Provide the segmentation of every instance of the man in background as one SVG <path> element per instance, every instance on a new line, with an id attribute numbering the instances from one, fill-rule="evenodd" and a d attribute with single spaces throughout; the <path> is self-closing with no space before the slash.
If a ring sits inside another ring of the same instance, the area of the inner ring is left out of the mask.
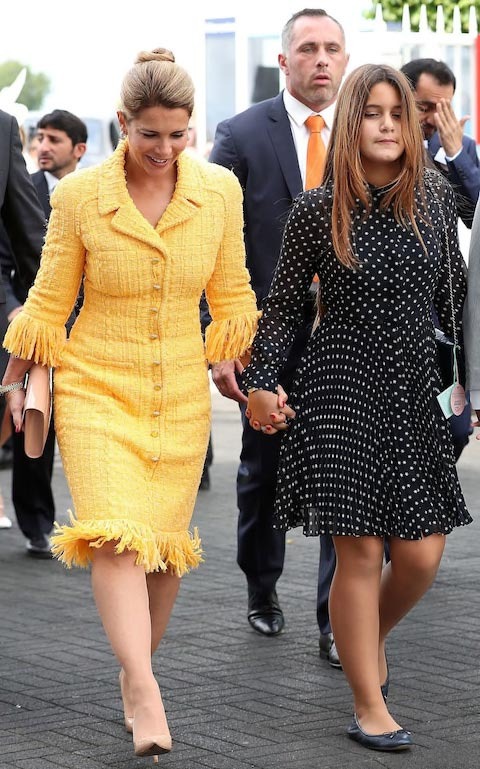
<path id="1" fill-rule="evenodd" d="M 472 227 L 473 218 L 480 191 L 480 165 L 474 140 L 464 134 L 464 126 L 469 116 L 458 119 L 453 111 L 452 102 L 456 87 L 456 79 L 453 72 L 444 62 L 429 58 L 413 59 L 402 66 L 401 70 L 409 80 L 413 90 L 426 148 L 431 160 L 450 182 L 454 191 L 459 217 L 468 228 Z M 472 433 L 470 413 L 470 405 L 468 401 L 462 415 L 451 417 L 449 421 L 456 460 L 458 460 Z M 438 344 L 439 362 L 445 388 L 451 384 L 453 365 L 451 347 L 443 344 Z M 464 383 L 464 365 L 462 356 L 460 362 L 460 374 Z"/>
<path id="2" fill-rule="evenodd" d="M 410 81 L 413 91 L 426 147 L 431 158 L 452 184 L 456 196 L 458 213 L 465 225 L 471 229 L 475 207 L 480 193 L 480 164 L 474 140 L 464 135 L 464 126 L 470 116 L 457 118 L 451 104 L 456 88 L 456 79 L 454 73 L 444 62 L 429 58 L 413 59 L 400 68 Z"/>
<path id="3" fill-rule="evenodd" d="M 286 89 L 277 96 L 259 103 L 218 125 L 210 160 L 233 170 L 244 189 L 245 240 L 247 261 L 259 308 L 267 295 L 279 256 L 284 225 L 293 200 L 305 189 L 321 184 L 325 152 L 333 120 L 335 102 L 349 58 L 346 53 L 344 32 L 340 24 L 323 10 L 317 8 L 303 10 L 293 15 L 285 25 L 282 35 L 282 52 L 278 58 L 280 68 L 285 75 Z M 241 456 L 237 479 L 237 495 L 239 512 L 237 561 L 247 578 L 248 594 L 248 620 L 255 631 L 267 635 L 277 635 L 284 627 L 284 616 L 278 600 L 276 585 L 284 567 L 285 535 L 273 529 L 273 512 L 281 434 L 266 436 L 250 427 L 243 413 L 246 400 L 237 383 L 233 362 L 213 365 L 212 377 L 220 392 L 242 404 L 243 431 Z M 322 536 L 317 599 L 317 614 L 320 630 L 320 654 L 336 667 L 340 665 L 329 623 L 328 597 L 335 564 L 334 548 L 331 536 Z M 287 391 L 311 330 L 314 312 L 314 292 L 305 298 L 304 321 L 292 348 L 279 381 Z"/>
<path id="4" fill-rule="evenodd" d="M 15 249 L 15 267 L 25 286 L 29 287 L 33 282 L 38 268 L 45 231 L 45 219 L 26 168 L 22 152 L 22 145 L 17 121 L 12 115 L 0 110 L 0 237 L 10 241 Z M 5 286 L 0 276 L 0 343 L 3 338 L 8 325 Z M 2 376 L 8 362 L 8 355 L 0 344 L 0 367 Z M 1 515 L 1 529 L 11 528 L 11 521 L 7 516 Z M 0 396 L 0 424 L 2 424 L 5 412 L 5 398 Z"/>
<path id="5" fill-rule="evenodd" d="M 12 500 L 19 526 L 27 540 L 27 554 L 36 558 L 52 558 L 49 535 L 53 527 L 55 512 L 54 499 L 51 485 L 53 469 L 55 442 L 54 422 L 52 418 L 43 456 L 37 459 L 30 459 L 24 452 L 24 432 L 13 433 Z M 57 183 L 65 176 L 75 170 L 87 147 L 87 129 L 82 120 L 70 112 L 57 109 L 41 118 L 37 124 L 38 170 L 31 177 L 47 221 L 51 212 L 50 197 Z M 15 244 L 0 243 L 2 270 L 6 282 L 8 318 L 9 322 L 20 312 L 28 292 L 24 282 L 15 267 Z"/>

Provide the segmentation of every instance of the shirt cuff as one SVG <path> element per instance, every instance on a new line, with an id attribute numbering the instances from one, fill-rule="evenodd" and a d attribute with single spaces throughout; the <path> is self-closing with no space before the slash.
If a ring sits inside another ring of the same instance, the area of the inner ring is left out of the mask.
<path id="1" fill-rule="evenodd" d="M 460 155 L 463 150 L 463 145 L 458 152 L 454 155 L 450 157 L 450 156 L 445 155 L 446 160 L 450 162 L 452 162 Z"/>

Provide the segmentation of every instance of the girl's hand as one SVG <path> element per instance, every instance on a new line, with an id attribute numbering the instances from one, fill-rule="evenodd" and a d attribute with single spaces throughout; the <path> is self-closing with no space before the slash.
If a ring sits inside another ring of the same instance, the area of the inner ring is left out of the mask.
<path id="1" fill-rule="evenodd" d="M 268 435 L 273 435 L 279 430 L 284 430 L 288 429 L 288 420 L 295 417 L 295 412 L 287 404 L 288 397 L 283 388 L 279 385 L 277 389 L 277 394 L 264 390 L 257 390 L 249 393 L 246 413 L 250 426 L 257 431 L 261 431 Z"/>

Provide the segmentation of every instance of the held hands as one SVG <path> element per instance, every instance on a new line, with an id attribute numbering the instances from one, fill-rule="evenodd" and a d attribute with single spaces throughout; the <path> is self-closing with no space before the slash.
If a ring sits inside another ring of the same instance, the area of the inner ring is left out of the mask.
<path id="1" fill-rule="evenodd" d="M 447 157 L 452 157 L 458 153 L 462 148 L 463 129 L 466 122 L 470 119 L 469 115 L 463 117 L 459 120 L 456 116 L 449 100 L 442 98 L 437 104 L 434 119 L 438 132 L 441 144 Z"/>
<path id="2" fill-rule="evenodd" d="M 288 396 L 279 384 L 276 393 L 264 390 L 255 390 L 249 394 L 247 408 L 245 413 L 250 425 L 254 430 L 261 431 L 268 435 L 273 435 L 279 430 L 283 431 L 288 429 L 288 420 L 295 418 L 295 412 L 287 403 Z"/>

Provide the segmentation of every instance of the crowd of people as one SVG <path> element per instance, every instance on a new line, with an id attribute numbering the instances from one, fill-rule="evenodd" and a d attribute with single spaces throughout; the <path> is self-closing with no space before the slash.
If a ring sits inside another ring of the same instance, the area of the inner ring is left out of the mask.
<path id="1" fill-rule="evenodd" d="M 237 559 L 247 582 L 247 620 L 255 632 L 272 637 L 283 631 L 285 619 L 277 591 L 285 556 L 285 532 L 295 527 L 320 540 L 317 601 L 320 656 L 344 672 L 353 694 L 353 715 L 346 734 L 369 750 L 409 750 L 415 739 L 388 709 L 389 669 L 385 643 L 397 624 L 419 601 L 434 581 L 450 531 L 471 522 L 455 467 L 480 415 L 480 359 L 474 341 L 479 323 L 480 167 L 474 141 L 467 138 L 451 104 L 457 82 L 446 63 L 418 58 L 399 69 L 372 62 L 346 73 L 349 61 L 344 31 L 338 20 L 318 8 L 298 11 L 285 24 L 278 64 L 286 79 L 283 92 L 219 123 L 208 161 L 187 150 L 194 99 L 193 81 L 167 48 L 141 52 L 123 79 L 118 117 L 122 137 L 112 156 L 98 166 L 75 172 L 88 140 L 84 124 L 75 115 L 58 109 L 41 119 L 37 128 L 38 171 L 29 177 L 15 120 L 0 111 L 0 160 L 9 172 L 0 178 L 2 286 L 0 315 L 5 371 L 1 386 L 13 431 L 12 503 L 30 555 L 90 568 L 94 599 L 117 661 L 125 724 L 137 756 L 157 756 L 171 750 L 172 738 L 151 661 L 166 629 L 182 576 L 202 561 L 201 537 L 190 526 L 198 488 L 208 488 L 207 457 L 211 452 L 209 373 L 222 395 L 238 402 L 243 428 L 237 491 L 239 515 Z M 34 362 L 54 369 L 55 420 L 42 458 L 26 459 L 21 438 L 25 377 Z M 55 527 L 51 477 L 56 438 L 75 509 L 68 524 Z M 458 217 L 473 229 L 468 274 L 458 243 Z"/>

